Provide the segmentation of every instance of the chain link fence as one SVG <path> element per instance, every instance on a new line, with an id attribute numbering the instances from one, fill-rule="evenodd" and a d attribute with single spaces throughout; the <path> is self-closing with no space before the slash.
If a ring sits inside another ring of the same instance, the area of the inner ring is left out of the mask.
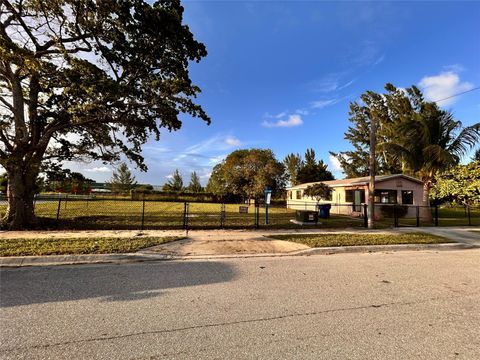
<path id="1" fill-rule="evenodd" d="M 175 202 L 151 200 L 134 200 L 122 198 L 97 198 L 86 196 L 71 196 L 38 196 L 35 200 L 35 213 L 45 228 L 74 229 L 216 229 L 222 228 L 237 229 L 255 228 L 259 229 L 276 228 L 280 229 L 312 227 L 335 228 L 359 228 L 367 226 L 367 204 L 316 204 L 312 202 L 289 202 L 289 206 L 274 204 L 267 207 L 263 204 L 244 204 Z M 480 207 L 466 206 L 438 206 L 426 207 L 410 205 L 386 204 L 376 204 L 374 212 L 376 227 L 431 226 L 480 226 Z M 7 198 L 0 198 L 0 215 L 4 216 L 7 206 Z M 308 220 L 305 214 L 313 218 Z"/>

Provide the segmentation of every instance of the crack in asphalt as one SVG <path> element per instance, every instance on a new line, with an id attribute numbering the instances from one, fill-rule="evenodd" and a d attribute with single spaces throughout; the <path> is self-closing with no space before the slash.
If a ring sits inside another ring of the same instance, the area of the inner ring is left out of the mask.
<path id="1" fill-rule="evenodd" d="M 99 341 L 112 340 L 148 335 L 159 334 L 165 334 L 191 330 L 210 328 L 235 325 L 261 322 L 265 322 L 290 318 L 311 316 L 346 311 L 353 311 L 369 309 L 374 309 L 398 305 L 410 305 L 421 304 L 437 300 L 448 299 L 451 297 L 436 297 L 427 299 L 407 302 L 394 302 L 342 308 L 301 313 L 297 313 L 261 318 L 209 324 L 197 325 L 185 327 L 160 330 L 145 331 L 119 335 L 99 337 L 68 341 L 48 344 L 34 345 L 9 349 L 0 350 L 0 353 L 7 353 L 12 351 L 34 349 L 42 349 L 61 346 Z"/>

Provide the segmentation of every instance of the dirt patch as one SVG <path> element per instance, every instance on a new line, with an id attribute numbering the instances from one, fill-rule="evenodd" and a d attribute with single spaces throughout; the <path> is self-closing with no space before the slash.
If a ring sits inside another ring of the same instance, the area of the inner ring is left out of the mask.
<path id="1" fill-rule="evenodd" d="M 204 240 L 192 238 L 176 241 L 151 248 L 148 250 L 158 253 L 177 256 L 192 256 L 215 255 L 246 254 L 288 253 L 310 248 L 306 245 L 277 240 L 270 240 L 265 238 L 243 239 L 216 239 Z"/>

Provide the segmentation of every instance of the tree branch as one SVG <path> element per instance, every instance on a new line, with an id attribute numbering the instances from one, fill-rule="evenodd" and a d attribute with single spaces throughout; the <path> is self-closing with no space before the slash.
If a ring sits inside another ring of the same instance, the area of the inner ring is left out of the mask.
<path id="1" fill-rule="evenodd" d="M 36 37 L 34 36 L 26 24 L 23 20 L 21 13 L 18 13 L 13 5 L 7 0 L 2 0 L 3 2 L 6 6 L 12 13 L 18 21 L 31 40 L 35 46 L 36 49 L 38 49 L 40 45 L 37 41 Z"/>
<path id="2" fill-rule="evenodd" d="M 14 109 L 12 105 L 6 100 L 5 99 L 4 97 L 0 95 L 0 102 L 2 102 L 5 106 L 6 107 L 11 111 L 14 112 Z"/>

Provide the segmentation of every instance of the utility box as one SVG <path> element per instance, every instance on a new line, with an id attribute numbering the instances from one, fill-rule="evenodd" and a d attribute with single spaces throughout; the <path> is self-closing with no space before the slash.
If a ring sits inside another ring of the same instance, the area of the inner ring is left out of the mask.
<path id="1" fill-rule="evenodd" d="M 318 223 L 318 212 L 314 211 L 297 210 L 296 212 L 296 216 L 295 218 L 297 222 L 306 223 L 310 223 L 314 224 Z"/>
<path id="2" fill-rule="evenodd" d="M 330 217 L 330 213 L 331 205 L 329 204 L 321 204 L 323 205 L 319 205 L 319 217 L 323 219 L 326 219 Z"/>

